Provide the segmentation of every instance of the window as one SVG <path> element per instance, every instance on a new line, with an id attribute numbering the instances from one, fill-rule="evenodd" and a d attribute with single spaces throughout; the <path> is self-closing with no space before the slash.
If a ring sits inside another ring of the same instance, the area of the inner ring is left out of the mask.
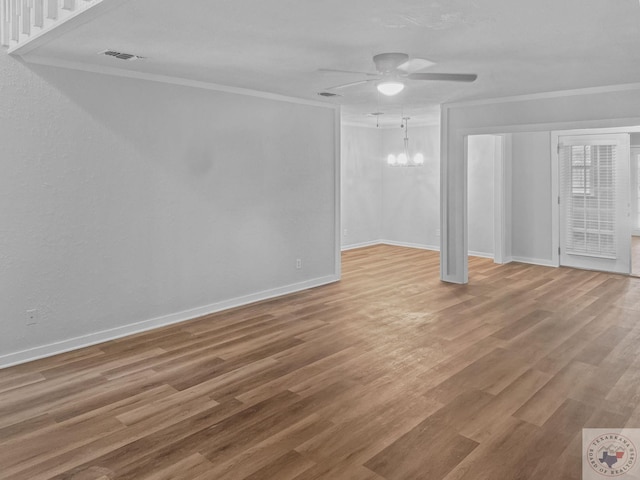
<path id="1" fill-rule="evenodd" d="M 584 195 L 592 195 L 593 189 L 593 178 L 591 152 L 591 146 L 571 146 L 571 178 L 572 194 L 581 196 Z"/>
<path id="2" fill-rule="evenodd" d="M 566 252 L 570 254 L 599 256 L 606 258 L 615 258 L 616 253 L 615 230 L 616 213 L 615 196 L 615 183 L 616 145 L 596 145 L 580 144 L 563 147 L 561 152 L 564 164 L 565 186 L 567 195 L 566 216 Z"/>

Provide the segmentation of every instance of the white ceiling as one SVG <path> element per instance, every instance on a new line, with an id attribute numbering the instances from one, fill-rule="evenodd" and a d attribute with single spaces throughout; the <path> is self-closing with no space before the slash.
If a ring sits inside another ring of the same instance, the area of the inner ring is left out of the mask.
<path id="1" fill-rule="evenodd" d="M 208 82 L 342 104 L 347 118 L 356 121 L 368 112 L 383 111 L 387 120 L 403 111 L 427 121 L 438 118 L 434 105 L 450 101 L 496 97 L 587 87 L 640 82 L 640 4 L 635 0 L 248 0 L 131 0 L 37 48 L 30 54 Z M 436 62 L 431 72 L 478 73 L 478 80 L 471 84 L 443 82 L 410 82 L 404 92 L 394 98 L 379 97 L 372 83 L 343 90 L 339 99 L 325 100 L 316 94 L 330 86 L 360 79 L 358 75 L 317 72 L 321 68 L 373 71 L 372 55 L 393 50 Z M 129 62 L 96 55 L 107 48 L 147 57 L 145 61 Z"/>

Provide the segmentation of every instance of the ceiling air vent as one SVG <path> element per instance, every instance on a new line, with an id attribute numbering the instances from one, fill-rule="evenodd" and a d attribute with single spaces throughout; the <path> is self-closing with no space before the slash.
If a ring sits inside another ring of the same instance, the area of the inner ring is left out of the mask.
<path id="1" fill-rule="evenodd" d="M 335 93 L 327 92 L 319 92 L 318 95 L 325 97 L 333 97 L 342 96 L 340 95 Z"/>
<path id="2" fill-rule="evenodd" d="M 99 55 L 103 55 L 116 58 L 122 60 L 130 61 L 144 59 L 145 57 L 140 56 L 128 53 L 120 52 L 112 50 L 106 50 L 99 53 Z"/>

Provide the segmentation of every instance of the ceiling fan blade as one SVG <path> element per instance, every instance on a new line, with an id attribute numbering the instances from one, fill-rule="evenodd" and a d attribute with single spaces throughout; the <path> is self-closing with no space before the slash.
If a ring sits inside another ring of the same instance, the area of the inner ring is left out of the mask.
<path id="1" fill-rule="evenodd" d="M 477 74 L 468 74 L 446 73 L 411 73 L 406 77 L 412 80 L 427 80 L 444 81 L 467 82 L 474 82 L 477 78 Z"/>
<path id="2" fill-rule="evenodd" d="M 417 58 L 413 58 L 401 64 L 396 69 L 410 74 L 427 68 L 435 65 L 435 63 L 425 59 Z"/>
<path id="3" fill-rule="evenodd" d="M 336 73 L 357 74 L 362 75 L 373 76 L 377 76 L 380 74 L 374 73 L 364 72 L 354 71 L 335 69 L 328 69 L 323 68 L 316 70 L 320 72 Z"/>
<path id="4" fill-rule="evenodd" d="M 326 88 L 325 89 L 325 90 L 329 90 L 340 89 L 358 85 L 378 80 L 377 77 L 376 79 L 372 79 L 362 80 L 334 86 Z"/>

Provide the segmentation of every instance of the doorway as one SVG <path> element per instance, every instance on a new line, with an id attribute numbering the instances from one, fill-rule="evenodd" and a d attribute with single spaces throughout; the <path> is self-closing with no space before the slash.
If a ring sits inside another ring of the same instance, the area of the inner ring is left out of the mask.
<path id="1" fill-rule="evenodd" d="M 469 256 L 491 258 L 496 263 L 505 263 L 510 261 L 510 235 L 507 234 L 510 203 L 508 199 L 510 188 L 508 164 L 509 136 L 494 134 L 468 135 L 465 143 L 466 149 L 468 194 L 467 199 L 467 243 Z"/>
<path id="2" fill-rule="evenodd" d="M 558 191 L 559 219 L 559 264 L 565 266 L 627 274 L 631 274 L 631 225 L 630 142 L 628 133 L 609 133 L 605 134 L 559 135 L 557 144 L 559 186 Z"/>

